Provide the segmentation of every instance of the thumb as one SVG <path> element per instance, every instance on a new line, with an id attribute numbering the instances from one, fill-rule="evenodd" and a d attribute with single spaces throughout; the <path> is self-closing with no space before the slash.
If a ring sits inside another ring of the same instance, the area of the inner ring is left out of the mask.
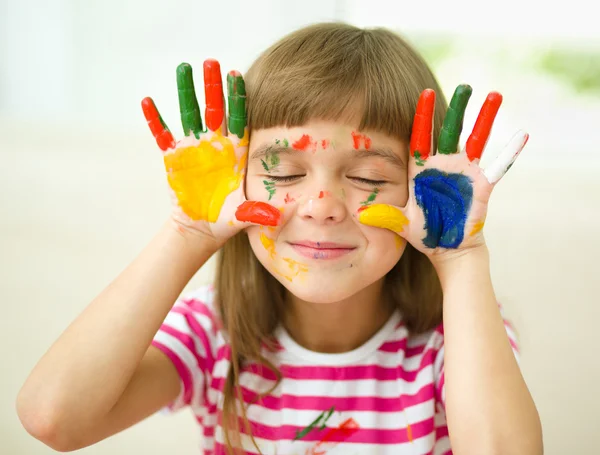
<path id="1" fill-rule="evenodd" d="M 359 222 L 365 225 L 387 229 L 393 231 L 402 237 L 404 232 L 404 228 L 409 222 L 402 209 L 388 204 L 373 204 L 359 209 L 358 218 Z"/>
<path id="2" fill-rule="evenodd" d="M 281 220 L 281 213 L 279 209 L 267 203 L 258 201 L 246 201 L 237 207 L 235 215 L 236 220 L 241 222 L 254 224 L 264 226 L 276 226 L 280 224 Z"/>

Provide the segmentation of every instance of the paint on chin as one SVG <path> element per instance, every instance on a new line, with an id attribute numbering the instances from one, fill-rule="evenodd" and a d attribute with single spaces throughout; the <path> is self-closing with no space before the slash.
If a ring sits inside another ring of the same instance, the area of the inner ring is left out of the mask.
<path id="1" fill-rule="evenodd" d="M 430 248 L 457 248 L 463 242 L 466 221 L 472 204 L 473 193 L 472 180 L 463 174 L 453 173 L 449 174 L 435 169 L 427 169 L 416 176 L 414 180 L 415 185 L 414 192 L 417 203 L 424 212 L 426 236 L 423 240 L 424 245 Z"/>
<path id="2" fill-rule="evenodd" d="M 263 233 L 261 233 L 260 238 L 261 243 L 268 252 L 271 259 L 274 259 L 276 254 L 274 240 L 268 237 Z"/>

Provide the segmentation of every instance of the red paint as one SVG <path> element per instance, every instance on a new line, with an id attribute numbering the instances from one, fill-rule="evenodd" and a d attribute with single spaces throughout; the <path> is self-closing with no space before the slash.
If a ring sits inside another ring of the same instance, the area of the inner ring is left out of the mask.
<path id="1" fill-rule="evenodd" d="M 330 141 L 326 139 L 323 139 L 321 142 L 322 148 L 325 149 L 329 147 Z"/>
<path id="2" fill-rule="evenodd" d="M 330 441 L 336 445 L 345 440 L 361 428 L 353 418 L 349 418 L 343 422 L 336 428 L 330 429 L 316 445 L 306 453 L 313 455 L 324 455 L 328 452 L 323 448 L 318 451 L 319 447 L 325 443 Z M 332 441 L 333 437 L 336 440 Z"/>
<path id="3" fill-rule="evenodd" d="M 435 101 L 435 92 L 431 89 L 425 89 L 421 94 L 419 98 L 413 123 L 410 145 L 410 152 L 412 157 L 415 157 L 415 152 L 419 152 L 419 158 L 424 161 L 428 158 L 431 152 L 432 132 Z"/>
<path id="4" fill-rule="evenodd" d="M 481 158 L 484 149 L 488 139 L 496 116 L 502 102 L 502 95 L 497 92 L 492 92 L 488 94 L 478 116 L 472 132 L 466 143 L 466 153 L 470 161 Z"/>
<path id="5" fill-rule="evenodd" d="M 287 205 L 287 203 L 295 202 L 295 199 L 290 196 L 289 193 L 286 193 L 286 195 L 284 199 L 284 201 Z"/>
<path id="6" fill-rule="evenodd" d="M 165 151 L 170 148 L 174 148 L 176 144 L 172 134 L 166 127 L 161 120 L 159 113 L 153 101 L 150 97 L 147 97 L 142 100 L 142 109 L 152 134 L 161 150 Z"/>
<path id="7" fill-rule="evenodd" d="M 317 143 L 312 140 L 311 136 L 305 134 L 298 140 L 292 144 L 292 147 L 297 150 L 303 151 L 307 151 L 310 150 L 315 151 L 316 149 Z"/>
<path id="8" fill-rule="evenodd" d="M 369 150 L 371 146 L 372 142 L 371 138 L 366 135 L 354 132 L 352 132 L 353 145 L 355 150 L 359 149 L 361 145 L 361 141 L 364 145 L 365 149 Z"/>
<path id="9" fill-rule="evenodd" d="M 265 226 L 276 226 L 279 224 L 281 217 L 281 212 L 276 208 L 271 205 L 264 202 L 246 201 L 238 207 L 235 215 L 237 220 L 244 222 L 248 222 Z"/>
<path id="10" fill-rule="evenodd" d="M 357 212 L 359 213 L 364 210 L 368 208 L 370 206 L 365 205 L 363 206 L 361 206 L 358 210 Z"/>
<path id="11" fill-rule="evenodd" d="M 209 59 L 205 61 L 203 66 L 204 70 L 205 96 L 206 103 L 205 116 L 207 127 L 212 131 L 216 131 L 222 124 L 224 116 L 224 100 L 220 65 L 218 61 L 213 59 Z"/>
<path id="12" fill-rule="evenodd" d="M 319 196 L 319 198 L 323 198 L 325 195 L 323 191 L 320 191 L 318 198 Z"/>

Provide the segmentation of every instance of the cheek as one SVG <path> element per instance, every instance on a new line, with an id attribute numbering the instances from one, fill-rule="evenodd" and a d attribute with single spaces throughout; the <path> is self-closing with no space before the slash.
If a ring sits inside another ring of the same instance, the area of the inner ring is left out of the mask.
<path id="1" fill-rule="evenodd" d="M 361 228 L 368 242 L 368 253 L 371 260 L 375 259 L 383 266 L 391 268 L 401 257 L 406 247 L 406 241 L 396 234 L 388 230 L 361 225 Z"/>

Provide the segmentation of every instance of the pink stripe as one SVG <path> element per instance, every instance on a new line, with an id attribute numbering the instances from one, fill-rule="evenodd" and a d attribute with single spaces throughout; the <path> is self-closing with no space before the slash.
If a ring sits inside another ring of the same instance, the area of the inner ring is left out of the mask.
<path id="1" fill-rule="evenodd" d="M 443 367 L 439 377 L 438 382 L 436 389 L 436 398 L 445 408 L 445 402 L 443 399 L 443 392 L 445 385 L 445 375 Z"/>
<path id="2" fill-rule="evenodd" d="M 399 351 L 405 351 L 408 342 L 407 337 L 399 340 L 389 341 L 386 342 L 381 345 L 378 350 L 384 352 L 395 353 Z"/>
<path id="3" fill-rule="evenodd" d="M 403 369 L 402 365 L 392 368 L 382 367 L 378 365 L 364 365 L 337 367 L 317 366 L 303 366 L 281 365 L 280 368 L 281 372 L 286 379 L 305 380 L 329 380 L 333 381 L 356 380 L 369 380 L 388 381 L 401 379 L 408 382 L 414 382 L 420 372 L 423 368 L 432 364 L 434 359 L 432 355 L 423 357 L 419 370 L 409 371 Z M 273 372 L 254 363 L 244 367 L 243 371 L 253 373 L 267 380 L 272 381 L 276 379 Z"/>
<path id="4" fill-rule="evenodd" d="M 251 403 L 256 406 L 260 406 L 273 411 L 288 410 L 310 410 L 321 411 L 326 410 L 334 406 L 337 411 L 351 411 L 398 412 L 404 409 L 427 402 L 435 397 L 434 385 L 430 383 L 422 387 L 417 393 L 390 398 L 386 398 L 373 396 L 359 397 L 304 396 L 283 394 L 279 397 L 271 395 L 260 398 L 258 393 L 242 386 L 242 392 L 245 403 Z M 211 388 L 221 391 L 225 381 L 225 378 L 213 378 Z M 434 402 L 431 410 L 435 412 Z"/>
<path id="5" fill-rule="evenodd" d="M 344 431 L 336 432 L 330 431 L 336 427 L 328 427 L 321 429 L 315 428 L 302 437 L 302 441 L 322 441 L 326 434 L 328 442 L 364 443 L 385 445 L 394 444 L 399 444 L 409 442 L 407 431 L 406 427 L 400 427 L 393 429 L 375 429 L 359 428 L 350 435 L 344 434 Z M 271 441 L 284 440 L 293 440 L 299 432 L 305 429 L 305 427 L 286 425 L 275 427 L 251 421 L 250 425 L 253 436 Z M 410 425 L 413 439 L 421 438 L 435 432 L 433 416 L 424 420 Z M 243 422 L 240 417 L 240 426 L 243 430 Z M 219 425 L 222 425 L 221 415 L 219 415 Z"/>
<path id="6" fill-rule="evenodd" d="M 183 303 L 187 305 L 190 309 L 207 317 L 210 319 L 214 334 L 219 329 L 221 325 L 212 310 L 208 306 L 207 304 L 197 299 L 189 299 L 183 300 Z"/>
<path id="7" fill-rule="evenodd" d="M 439 440 L 445 437 L 448 437 L 449 435 L 448 427 L 445 424 L 444 426 L 438 427 L 436 429 L 436 440 Z"/>
<path id="8" fill-rule="evenodd" d="M 184 390 L 183 399 L 185 404 L 190 404 L 191 398 L 193 391 L 193 386 L 192 375 L 190 371 L 184 363 L 170 348 L 163 344 L 155 340 L 153 340 L 151 344 L 160 350 L 167 355 L 174 365 L 182 381 L 184 386 Z"/>

